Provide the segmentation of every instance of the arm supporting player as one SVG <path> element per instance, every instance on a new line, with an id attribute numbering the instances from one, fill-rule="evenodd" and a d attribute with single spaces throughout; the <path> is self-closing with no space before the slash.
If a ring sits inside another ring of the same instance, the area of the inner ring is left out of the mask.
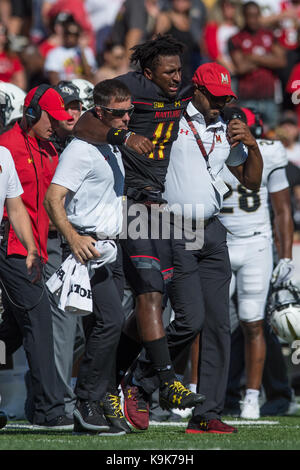
<path id="1" fill-rule="evenodd" d="M 127 132 L 122 130 L 121 133 L 117 133 L 115 140 L 113 135 L 112 128 L 106 125 L 94 115 L 93 111 L 89 111 L 82 115 L 74 128 L 73 133 L 77 138 L 84 140 L 92 144 L 97 145 L 107 142 L 113 145 L 121 145 L 127 143 L 125 145 L 141 155 L 153 152 L 153 144 L 149 139 L 143 136 L 131 133 L 128 138 Z M 115 129 L 116 133 L 119 130 Z M 120 141 L 120 134 L 122 138 Z"/>
<path id="2" fill-rule="evenodd" d="M 256 140 L 252 135 L 249 128 L 245 123 L 238 119 L 233 119 L 228 126 L 228 138 L 232 148 L 237 147 L 241 141 L 248 149 L 248 157 L 244 163 L 235 167 L 231 166 L 227 166 L 230 170 L 239 181 L 244 186 L 248 189 L 255 190 L 260 189 L 263 166 L 262 157 Z"/>
<path id="3" fill-rule="evenodd" d="M 66 239 L 74 256 L 83 264 L 92 259 L 98 258 L 100 254 L 95 248 L 94 246 L 96 242 L 92 237 L 84 235 L 84 236 L 79 235 L 67 218 L 66 212 L 64 206 L 65 197 L 69 191 L 68 188 L 52 183 L 51 183 L 47 191 L 44 201 L 44 206 L 50 218 L 61 233 Z"/>

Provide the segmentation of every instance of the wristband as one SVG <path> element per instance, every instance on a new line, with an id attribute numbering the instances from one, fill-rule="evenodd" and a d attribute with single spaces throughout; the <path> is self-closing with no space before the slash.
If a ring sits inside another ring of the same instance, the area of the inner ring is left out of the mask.
<path id="1" fill-rule="evenodd" d="M 135 132 L 130 131 L 128 132 L 127 133 L 125 137 L 125 139 L 123 143 L 125 146 L 126 146 L 128 139 L 131 135 L 135 135 Z"/>
<path id="2" fill-rule="evenodd" d="M 124 142 L 127 136 L 128 130 L 122 129 L 112 128 L 108 131 L 107 136 L 107 142 L 112 145 L 122 145 Z"/>

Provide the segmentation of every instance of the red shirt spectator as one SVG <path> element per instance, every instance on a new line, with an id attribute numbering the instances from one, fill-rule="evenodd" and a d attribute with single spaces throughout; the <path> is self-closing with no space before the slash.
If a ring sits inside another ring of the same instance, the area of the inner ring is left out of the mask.
<path id="1" fill-rule="evenodd" d="M 16 72 L 22 71 L 25 69 L 24 68 L 17 56 L 8 53 L 4 51 L 0 53 L 0 80 L 1 80 L 5 82 L 11 82 L 13 81 L 13 77 Z"/>
<path id="2" fill-rule="evenodd" d="M 277 35 L 275 31 L 275 33 L 280 43 L 285 49 L 294 50 L 298 48 L 298 27 L 300 20 L 300 4 L 298 5 L 294 2 L 290 0 L 283 0 L 280 5 L 281 13 L 286 12 L 290 10 L 294 13 L 294 17 L 288 17 L 281 19 L 280 24 L 280 29 Z"/>
<path id="3" fill-rule="evenodd" d="M 26 90 L 26 78 L 24 68 L 16 54 L 10 50 L 10 45 L 8 37 L 7 30 L 3 23 L 0 22 L 0 80 L 6 82 L 10 82 L 19 87 Z"/>
<path id="4" fill-rule="evenodd" d="M 265 99 L 274 97 L 276 76 L 271 69 L 261 66 L 255 68 L 255 69 L 239 76 L 239 89 L 238 94 L 240 99 Z M 244 29 L 238 33 L 229 40 L 229 47 L 231 54 L 238 49 L 245 58 L 254 54 L 262 57 L 268 54 L 272 53 L 273 44 L 275 40 L 271 31 L 261 29 L 254 33 Z"/>
<path id="5" fill-rule="evenodd" d="M 238 21 L 238 15 L 237 4 L 231 0 L 219 0 L 214 8 L 213 12 L 214 18 L 217 20 L 210 21 L 206 24 L 203 35 L 205 52 L 212 61 L 216 61 L 227 68 L 231 74 L 234 74 L 234 67 L 228 49 L 228 39 L 239 32 Z"/>
<path id="6" fill-rule="evenodd" d="M 291 94 L 291 98 L 293 105 L 294 103 L 296 114 L 297 112 L 298 120 L 298 124 L 300 128 L 300 64 L 297 64 L 293 69 L 290 76 L 286 89 L 287 93 Z"/>
<path id="7" fill-rule="evenodd" d="M 45 59 L 49 52 L 56 47 L 57 47 L 57 45 L 50 42 L 49 41 L 47 38 L 46 40 L 42 42 L 39 46 L 39 51 L 42 57 Z"/>

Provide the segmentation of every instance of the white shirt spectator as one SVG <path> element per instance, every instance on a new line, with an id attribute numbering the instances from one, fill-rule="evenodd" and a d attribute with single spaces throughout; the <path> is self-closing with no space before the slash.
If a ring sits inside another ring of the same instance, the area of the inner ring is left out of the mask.
<path id="1" fill-rule="evenodd" d="M 46 72 L 57 72 L 59 75 L 59 80 L 70 80 L 81 77 L 83 71 L 81 65 L 80 49 L 76 47 L 74 48 L 57 47 L 52 50 L 48 53 L 45 63 L 44 68 Z M 85 55 L 88 63 L 91 67 L 93 72 L 95 72 L 97 66 L 94 54 L 92 50 L 88 46 L 84 50 Z"/>
<path id="2" fill-rule="evenodd" d="M 23 192 L 21 184 L 16 171 L 13 159 L 9 150 L 2 146 L 0 146 L 0 223 L 1 223 L 3 215 L 4 206 L 6 198 L 14 198 L 20 196 Z"/>
<path id="3" fill-rule="evenodd" d="M 300 168 L 300 143 L 298 142 L 296 142 L 292 147 L 288 148 L 286 148 L 286 150 L 288 161 L 289 161 L 295 165 Z"/>
<path id="4" fill-rule="evenodd" d="M 164 198 L 168 201 L 169 206 L 178 205 L 184 210 L 183 216 L 197 218 L 196 205 L 200 204 L 204 205 L 204 219 L 207 219 L 218 214 L 222 205 L 223 197 L 215 189 L 212 183 L 212 179 L 207 169 L 206 162 L 200 150 L 192 131 L 184 117 L 180 121 L 178 138 L 172 145 L 170 161 L 166 178 Z M 214 123 L 207 126 L 203 116 L 190 102 L 186 109 L 188 114 L 192 119 L 193 123 L 201 139 L 208 155 L 213 145 L 214 140 L 215 146 L 209 157 L 209 161 L 214 178 L 217 178 L 226 163 L 231 166 L 237 166 L 243 163 L 247 157 L 247 152 L 242 144 L 232 150 L 226 136 L 226 123 L 220 118 Z M 172 212 L 179 214 L 176 208 L 171 208 Z M 193 167 L 193 171 L 189 170 Z"/>
<path id="5" fill-rule="evenodd" d="M 89 14 L 92 25 L 95 33 L 106 26 L 110 26 L 113 24 L 119 10 L 124 2 L 124 0 L 109 0 L 111 1 L 103 0 L 86 0 L 86 9 Z"/>
<path id="6" fill-rule="evenodd" d="M 255 2 L 259 5 L 261 12 L 262 16 L 267 16 L 275 14 L 279 14 L 281 11 L 281 4 L 284 2 L 281 0 L 255 0 Z M 249 0 L 243 0 L 242 3 L 248 3 Z"/>
<path id="7" fill-rule="evenodd" d="M 66 214 L 70 223 L 79 230 L 96 233 L 99 238 L 109 237 L 113 238 L 120 234 L 122 227 L 122 205 L 124 185 L 124 169 L 120 151 L 110 145 L 102 145 L 96 146 L 75 138 L 66 148 L 61 155 L 52 183 L 57 184 L 69 189 L 65 203 Z"/>

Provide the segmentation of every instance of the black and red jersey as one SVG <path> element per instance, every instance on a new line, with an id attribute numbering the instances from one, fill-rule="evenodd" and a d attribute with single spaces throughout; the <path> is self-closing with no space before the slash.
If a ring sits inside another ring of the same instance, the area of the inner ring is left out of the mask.
<path id="1" fill-rule="evenodd" d="M 148 155 L 140 155 L 126 147 L 122 147 L 123 161 L 125 169 L 125 187 L 141 188 L 148 187 L 163 191 L 172 144 L 177 138 L 179 127 L 179 122 L 188 103 L 192 96 L 192 90 L 191 86 L 186 87 L 181 89 L 176 98 L 171 98 L 165 95 L 161 89 L 153 82 L 145 77 L 141 72 L 130 72 L 117 78 L 128 86 L 132 94 L 132 99 L 135 109 L 130 121 L 129 129 L 138 134 L 143 135 L 151 140 L 154 145 L 154 152 Z"/>

